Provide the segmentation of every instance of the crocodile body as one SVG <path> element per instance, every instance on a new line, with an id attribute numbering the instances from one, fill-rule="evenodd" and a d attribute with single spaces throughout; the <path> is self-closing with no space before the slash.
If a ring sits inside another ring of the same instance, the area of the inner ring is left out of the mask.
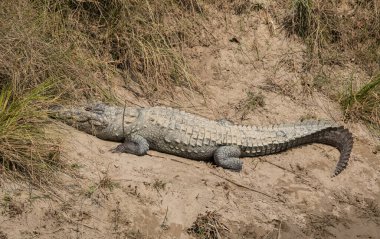
<path id="1" fill-rule="evenodd" d="M 198 160 L 213 160 L 217 165 L 230 170 L 240 171 L 242 167 L 241 157 L 252 157 L 277 153 L 296 146 L 313 143 L 327 144 L 336 147 L 341 153 L 340 158 L 333 174 L 334 177 L 344 170 L 348 163 L 353 143 L 352 135 L 348 130 L 333 122 L 312 120 L 291 124 L 286 124 L 262 126 L 244 126 L 218 121 L 213 121 L 206 118 L 171 108 L 163 107 L 139 108 L 110 106 L 103 104 L 97 104 L 92 106 L 71 108 L 58 107 L 52 111 L 52 117 L 57 118 L 81 130 L 94 135 L 102 139 L 123 142 L 115 148 L 112 152 L 125 152 L 137 155 L 144 155 L 150 149 L 187 158 Z"/>

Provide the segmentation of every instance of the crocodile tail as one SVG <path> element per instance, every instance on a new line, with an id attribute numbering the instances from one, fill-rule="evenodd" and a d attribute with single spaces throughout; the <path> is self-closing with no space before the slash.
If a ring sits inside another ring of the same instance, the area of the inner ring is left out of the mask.
<path id="1" fill-rule="evenodd" d="M 349 132 L 349 130 L 342 127 L 337 127 L 335 128 L 330 128 L 329 130 L 325 130 L 317 134 L 315 142 L 332 146 L 336 148 L 340 151 L 340 157 L 332 177 L 336 176 L 342 172 L 347 166 L 349 160 L 353 145 L 353 140 L 352 133 Z"/>

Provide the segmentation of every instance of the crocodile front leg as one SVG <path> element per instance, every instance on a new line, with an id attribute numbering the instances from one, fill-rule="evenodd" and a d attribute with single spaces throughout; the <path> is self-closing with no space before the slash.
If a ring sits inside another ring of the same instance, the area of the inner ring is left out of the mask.
<path id="1" fill-rule="evenodd" d="M 223 168 L 229 169 L 235 171 L 240 171 L 242 168 L 242 162 L 239 158 L 241 154 L 240 148 L 237 146 L 220 146 L 214 153 L 214 160 L 217 165 L 222 167 Z"/>
<path id="2" fill-rule="evenodd" d="M 149 144 L 145 138 L 139 135 L 131 135 L 126 138 L 124 143 L 118 145 L 115 149 L 111 150 L 111 152 L 116 153 L 121 153 L 126 152 L 124 153 L 129 153 L 140 156 L 145 155 L 149 149 Z"/>

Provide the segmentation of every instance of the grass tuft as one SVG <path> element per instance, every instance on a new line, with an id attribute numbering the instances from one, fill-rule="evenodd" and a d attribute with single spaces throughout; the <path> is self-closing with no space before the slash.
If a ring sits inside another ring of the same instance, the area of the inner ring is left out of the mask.
<path id="1" fill-rule="evenodd" d="M 245 119 L 248 114 L 253 111 L 263 107 L 265 106 L 265 101 L 264 97 L 261 92 L 255 93 L 257 92 L 248 91 L 246 92 L 247 96 L 247 97 L 243 99 L 237 104 L 236 108 L 240 113 L 241 111 L 241 115 L 240 117 L 242 120 Z"/>
<path id="2" fill-rule="evenodd" d="M 298 0 L 292 0 L 291 12 L 285 20 L 284 24 L 285 28 L 289 33 L 298 35 L 300 37 L 304 40 L 308 47 L 308 53 L 311 60 L 315 52 L 321 58 L 322 49 L 328 45 L 336 42 L 339 40 L 340 34 L 337 29 L 340 25 L 336 13 L 336 7 L 332 2 L 326 1 Z"/>
<path id="3" fill-rule="evenodd" d="M 199 214 L 196 220 L 190 228 L 188 228 L 187 232 L 192 235 L 199 239 L 217 239 L 222 238 L 221 235 L 224 232 L 228 232 L 229 230 L 226 225 L 224 225 L 221 221 L 221 215 L 219 214 L 215 211 L 208 211 L 204 214 Z"/>
<path id="4" fill-rule="evenodd" d="M 53 100 L 45 95 L 52 86 L 45 82 L 34 89 L 27 92 L 22 96 L 15 96 L 10 86 L 4 86 L 0 94 L 0 158 L 3 174 L 16 178 L 29 178 L 33 184 L 49 183 L 53 180 L 55 171 L 62 169 L 63 165 L 59 159 L 59 148 L 57 140 L 50 137 L 45 133 L 48 126 L 48 121 L 46 112 L 41 110 L 46 103 Z"/>
<path id="5" fill-rule="evenodd" d="M 312 20 L 312 1 L 310 0 L 294 0 L 292 3 L 293 14 L 291 27 L 293 32 L 303 38 L 305 38 L 309 36 L 312 32 L 311 28 L 313 23 Z"/>
<path id="6" fill-rule="evenodd" d="M 380 129 L 380 73 L 370 81 L 355 92 L 351 87 L 348 94 L 342 98 L 341 103 L 343 109 L 346 113 L 346 117 L 360 119 Z"/>
<path id="7" fill-rule="evenodd" d="M 159 179 L 155 179 L 152 186 L 155 190 L 156 189 L 157 192 L 160 192 L 161 190 L 165 190 L 166 186 L 166 182 L 163 182 L 163 181 Z"/>
<path id="8" fill-rule="evenodd" d="M 354 63 L 358 65 L 363 69 L 372 77 L 380 68 L 380 6 L 376 0 L 356 1 L 349 1 L 342 3 L 337 3 L 336 1 L 316 0 L 290 0 L 291 5 L 289 14 L 284 19 L 284 26 L 288 33 L 297 35 L 303 39 L 306 43 L 310 61 L 316 56 L 322 65 L 341 65 L 349 63 Z M 312 67 L 313 62 L 309 62 L 309 68 Z"/>

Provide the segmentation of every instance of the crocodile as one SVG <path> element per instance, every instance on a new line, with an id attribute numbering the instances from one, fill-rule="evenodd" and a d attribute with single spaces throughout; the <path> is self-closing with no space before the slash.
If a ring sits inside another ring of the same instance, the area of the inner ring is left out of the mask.
<path id="1" fill-rule="evenodd" d="M 242 168 L 240 157 L 252 157 L 278 153 L 297 146 L 314 143 L 326 144 L 337 148 L 340 152 L 340 157 L 332 175 L 337 177 L 347 166 L 353 145 L 353 138 L 348 129 L 332 121 L 324 120 L 310 120 L 287 124 L 255 126 L 238 125 L 228 121 L 214 121 L 207 118 L 172 108 L 159 106 L 143 108 L 114 106 L 102 103 L 74 107 L 55 106 L 50 109 L 50 116 L 76 128 L 104 140 L 123 142 L 110 151 L 121 153 L 129 153 L 140 156 L 146 154 L 149 149 L 195 160 L 212 161 L 217 165 L 223 168 L 239 172 Z"/>

